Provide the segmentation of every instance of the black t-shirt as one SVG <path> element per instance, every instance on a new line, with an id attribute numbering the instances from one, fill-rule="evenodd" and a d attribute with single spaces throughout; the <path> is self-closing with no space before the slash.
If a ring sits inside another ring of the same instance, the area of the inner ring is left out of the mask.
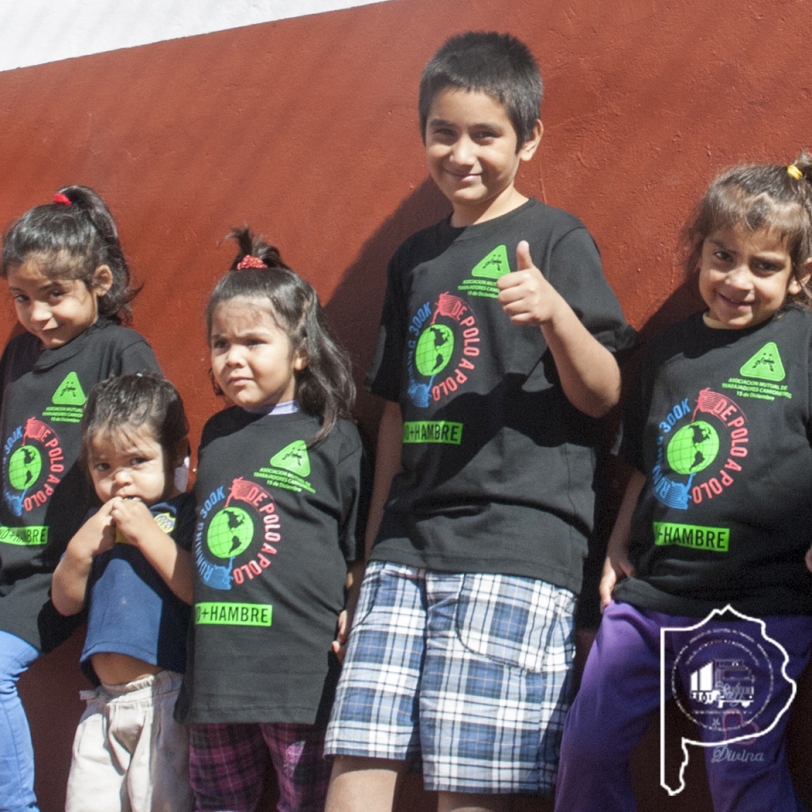
<path id="1" fill-rule="evenodd" d="M 399 402 L 404 421 L 403 471 L 394 478 L 372 558 L 445 571 L 506 573 L 538 578 L 576 591 L 580 588 L 583 558 L 593 519 L 594 448 L 599 438 L 599 422 L 574 409 L 562 391 L 550 351 L 538 326 L 513 326 L 497 300 L 496 279 L 514 269 L 517 243 L 528 239 L 533 261 L 596 338 L 612 351 L 628 347 L 635 337 L 603 275 L 596 245 L 581 222 L 567 213 L 531 200 L 510 213 L 482 224 L 456 230 L 446 220 L 411 237 L 396 252 L 390 264 L 379 341 L 367 383 L 374 394 Z"/>
<path id="2" fill-rule="evenodd" d="M 651 341 L 635 392 L 624 416 L 621 454 L 648 477 L 632 521 L 630 554 L 637 576 L 617 585 L 616 599 L 671 614 L 702 617 L 728 603 L 740 612 L 759 616 L 812 613 L 812 579 L 803 558 L 812 541 L 812 462 L 810 404 L 812 397 L 812 313 L 795 305 L 764 324 L 745 330 L 720 330 L 707 327 L 699 314 L 662 332 Z"/>
<path id="3" fill-rule="evenodd" d="M 204 428 L 195 487 L 198 517 L 194 543 L 196 570 L 193 627 L 187 670 L 176 713 L 178 720 L 187 723 L 289 722 L 327 724 L 339 665 L 330 649 L 344 602 L 347 561 L 363 558 L 363 529 L 360 520 L 362 445 L 355 425 L 342 419 L 323 442 L 309 449 L 305 443 L 320 427 L 317 419 L 301 413 L 256 416 L 234 406 L 214 416 Z"/>
<path id="4" fill-rule="evenodd" d="M 78 530 L 92 502 L 92 485 L 77 463 L 81 444 L 79 422 L 88 391 L 96 383 L 111 376 L 146 370 L 161 372 L 151 348 L 138 333 L 107 321 L 100 321 L 64 346 L 44 351 L 38 339 L 26 332 L 9 342 L 0 361 L 2 465 L 3 498 L 0 504 L 0 628 L 46 651 L 59 644 L 76 625 L 77 618 L 64 618 L 56 612 L 48 598 L 52 573 L 72 535 Z"/>

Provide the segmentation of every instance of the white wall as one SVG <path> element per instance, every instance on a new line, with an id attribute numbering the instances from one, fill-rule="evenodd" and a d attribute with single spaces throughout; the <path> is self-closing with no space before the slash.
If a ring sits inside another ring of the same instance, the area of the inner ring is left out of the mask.
<path id="1" fill-rule="evenodd" d="M 386 0 L 1 0 L 0 5 L 0 71 L 4 71 L 91 54 L 224 30 L 282 19 L 371 4 Z"/>

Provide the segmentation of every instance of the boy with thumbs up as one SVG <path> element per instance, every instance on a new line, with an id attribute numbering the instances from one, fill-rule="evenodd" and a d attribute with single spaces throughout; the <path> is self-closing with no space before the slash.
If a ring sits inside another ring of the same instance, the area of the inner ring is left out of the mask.
<path id="1" fill-rule="evenodd" d="M 569 701 L 573 612 L 592 524 L 594 457 L 600 418 L 619 400 L 620 375 L 613 353 L 630 345 L 634 335 L 603 275 L 596 246 L 583 224 L 574 217 L 521 194 L 513 185 L 519 165 L 533 157 L 543 133 L 539 113 L 542 88 L 538 67 L 527 47 L 510 35 L 473 32 L 450 38 L 428 63 L 421 81 L 419 107 L 429 173 L 452 205 L 451 217 L 407 239 L 390 262 L 378 347 L 368 379 L 369 390 L 385 399 L 367 539 L 370 559 L 356 612 L 325 751 L 336 755 L 327 812 L 390 810 L 397 776 L 412 761 L 421 761 L 426 789 L 439 791 L 438 809 L 503 809 L 511 794 L 553 792 L 561 730 Z"/>

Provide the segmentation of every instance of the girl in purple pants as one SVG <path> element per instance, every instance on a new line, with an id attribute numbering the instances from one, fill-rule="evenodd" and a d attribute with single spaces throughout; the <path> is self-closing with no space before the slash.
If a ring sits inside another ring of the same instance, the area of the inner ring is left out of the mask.
<path id="1" fill-rule="evenodd" d="M 627 765 L 632 751 L 661 705 L 661 687 L 697 725 L 695 740 L 703 749 L 715 810 L 802 810 L 791 783 L 784 752 L 784 733 L 797 678 L 806 664 L 812 635 L 812 576 L 808 570 L 812 509 L 812 324 L 809 283 L 812 268 L 812 158 L 803 154 L 793 165 L 738 166 L 714 180 L 685 229 L 688 274 L 695 274 L 706 309 L 652 338 L 624 423 L 621 454 L 634 468 L 609 545 L 600 590 L 605 615 L 587 662 L 580 691 L 565 723 L 555 809 L 576 812 L 634 812 L 635 802 Z"/>

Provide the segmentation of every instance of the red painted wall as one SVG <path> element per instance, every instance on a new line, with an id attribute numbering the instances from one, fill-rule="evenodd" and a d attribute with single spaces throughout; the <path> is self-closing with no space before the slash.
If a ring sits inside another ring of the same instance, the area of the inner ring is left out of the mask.
<path id="1" fill-rule="evenodd" d="M 386 3 L 132 49 L 0 74 L 1 222 L 6 222 L 68 183 L 84 183 L 101 191 L 118 217 L 125 249 L 143 289 L 135 305 L 135 326 L 150 339 L 166 371 L 185 395 L 196 439 L 204 420 L 219 406 L 208 385 L 202 312 L 208 291 L 229 263 L 234 250 L 217 244 L 231 226 L 247 222 L 277 244 L 288 262 L 316 285 L 340 337 L 353 352 L 360 380 L 372 351 L 388 256 L 406 235 L 446 213 L 446 204 L 427 178 L 417 124 L 416 93 L 419 74 L 429 56 L 449 34 L 468 29 L 510 30 L 531 45 L 539 60 L 548 90 L 542 113 L 546 131 L 539 154 L 519 177 L 520 189 L 580 215 L 601 246 L 607 275 L 633 324 L 643 329 L 676 319 L 697 306 L 674 259 L 675 235 L 693 202 L 719 168 L 745 160 L 788 161 L 812 141 L 810 125 L 812 15 L 807 0 L 461 0 L 394 0 Z M 39 662 L 22 684 L 34 721 L 43 812 L 60 809 L 72 727 L 78 712 L 75 644 Z M 634 762 L 645 809 L 710 809 L 700 791 L 669 799 L 657 791 L 656 736 Z M 373 434 L 378 406 L 363 394 L 357 411 Z M 806 755 L 796 758 L 801 791 L 812 801 Z M 796 721 L 792 746 L 800 754 L 810 744 L 805 724 Z M 427 799 L 411 793 L 400 808 L 425 808 Z M 2 338 L 12 332 L 13 314 L 5 305 Z M 796 707 L 799 720 L 809 717 L 809 697 Z"/>

